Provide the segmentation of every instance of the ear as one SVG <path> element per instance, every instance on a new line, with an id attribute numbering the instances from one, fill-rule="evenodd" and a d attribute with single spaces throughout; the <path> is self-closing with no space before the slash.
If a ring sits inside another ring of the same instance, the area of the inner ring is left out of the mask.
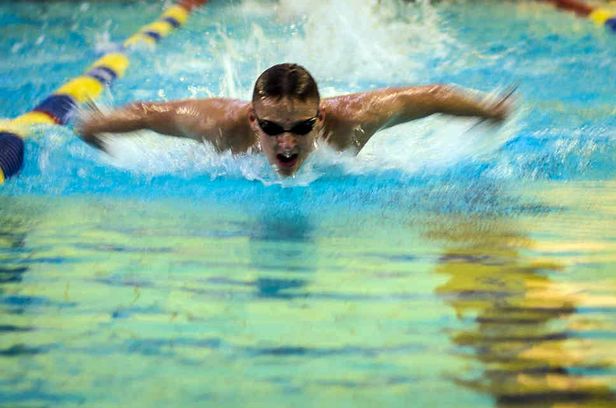
<path id="1" fill-rule="evenodd" d="M 322 107 L 320 107 L 318 113 L 317 117 L 319 121 L 319 122 L 323 122 L 323 121 L 325 118 L 325 113 Z"/>
<path id="2" fill-rule="evenodd" d="M 252 131 L 256 134 L 258 134 L 258 130 L 257 117 L 255 113 L 254 108 L 251 106 L 249 110 L 248 115 L 249 125 Z"/>

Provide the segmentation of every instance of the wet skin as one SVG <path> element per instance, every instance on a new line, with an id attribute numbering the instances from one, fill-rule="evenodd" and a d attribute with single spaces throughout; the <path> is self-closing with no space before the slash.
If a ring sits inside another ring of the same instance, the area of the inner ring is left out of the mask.
<path id="1" fill-rule="evenodd" d="M 253 104 L 249 117 L 250 126 L 252 130 L 258 137 L 258 142 L 261 150 L 278 173 L 284 176 L 289 176 L 296 172 L 307 157 L 315 148 L 317 137 L 323 126 L 323 115 L 319 110 L 319 104 L 316 99 L 305 101 L 284 98 L 280 100 L 266 99 L 260 100 Z M 311 131 L 303 135 L 294 133 L 289 130 L 276 135 L 269 135 L 260 127 L 257 119 L 274 123 L 287 130 L 314 117 L 317 118 Z"/>
<path id="2" fill-rule="evenodd" d="M 103 133 L 124 133 L 142 129 L 149 129 L 161 134 L 211 143 L 218 151 L 230 150 L 234 155 L 257 150 L 263 153 L 278 173 L 284 177 L 293 175 L 315 148 L 317 139 L 339 150 L 352 149 L 358 153 L 372 136 L 380 130 L 437 113 L 459 116 L 471 116 L 499 122 L 506 118 L 511 108 L 508 95 L 498 100 L 479 99 L 460 90 L 445 85 L 432 85 L 419 87 L 388 88 L 367 92 L 345 95 L 319 100 L 315 98 L 303 101 L 295 98 L 264 98 L 251 102 L 220 98 L 185 100 L 157 103 L 139 102 L 108 113 L 93 110 L 83 116 L 77 124 L 77 131 L 86 142 L 104 150 Z M 284 132 L 274 135 L 266 134 L 259 124 L 259 120 L 271 122 L 283 128 Z M 311 118 L 316 119 L 312 130 L 303 135 L 292 132 L 295 126 Z"/>

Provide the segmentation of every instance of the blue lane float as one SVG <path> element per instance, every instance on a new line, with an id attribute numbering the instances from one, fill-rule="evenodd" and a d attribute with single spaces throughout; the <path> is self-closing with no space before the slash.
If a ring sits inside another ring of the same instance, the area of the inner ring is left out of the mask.
<path id="1" fill-rule="evenodd" d="M 115 80 L 123 75 L 129 64 L 128 54 L 133 47 L 156 45 L 159 41 L 184 24 L 190 14 L 194 9 L 207 3 L 207 0 L 180 0 L 178 3 L 167 8 L 156 21 L 143 27 L 125 41 L 117 52 L 112 52 L 105 55 L 97 61 L 83 74 L 69 81 L 56 90 L 53 94 L 46 98 L 32 110 L 2 125 L 0 129 L 0 185 L 7 178 L 17 173 L 23 164 L 24 138 L 28 136 L 31 127 L 39 125 L 66 125 L 79 105 L 95 99 Z"/>
<path id="2" fill-rule="evenodd" d="M 98 80 L 102 85 L 108 86 L 116 79 L 118 75 L 112 68 L 105 66 L 97 66 L 91 70 L 86 73 L 86 75 Z"/>
<path id="3" fill-rule="evenodd" d="M 0 132 L 0 184 L 5 180 L 3 179 L 10 177 L 19 171 L 23 163 L 24 151 L 24 143 L 21 137 L 16 134 L 9 132 Z"/>
<path id="4" fill-rule="evenodd" d="M 166 17 L 161 21 L 164 21 L 168 23 L 175 29 L 180 27 L 181 23 L 176 18 L 169 16 L 170 17 Z"/>
<path id="5" fill-rule="evenodd" d="M 146 31 L 145 30 L 144 35 L 148 36 L 154 40 L 155 42 L 159 42 L 162 37 L 161 38 L 161 34 L 158 33 L 153 31 Z"/>
<path id="6" fill-rule="evenodd" d="M 71 117 L 71 115 L 77 105 L 75 100 L 71 97 L 67 95 L 58 94 L 54 94 L 45 99 L 33 109 L 34 111 L 44 113 L 52 117 L 57 124 L 63 125 L 67 124 Z"/>
<path id="7" fill-rule="evenodd" d="M 581 0 L 542 0 L 544 1 L 555 4 L 558 8 L 570 11 L 580 16 L 589 18 L 591 20 L 596 24 L 600 26 L 604 26 L 614 32 L 616 32 L 616 11 L 600 7 L 595 7 L 588 4 Z"/>

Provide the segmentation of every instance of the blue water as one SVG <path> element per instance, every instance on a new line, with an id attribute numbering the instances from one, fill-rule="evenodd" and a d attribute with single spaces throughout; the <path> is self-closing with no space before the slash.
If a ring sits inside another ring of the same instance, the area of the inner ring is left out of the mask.
<path id="1" fill-rule="evenodd" d="M 430 118 L 378 133 L 358 156 L 320 149 L 293 179 L 280 180 L 260 155 L 217 155 L 210 147 L 148 133 L 111 140 L 109 156 L 94 150 L 77 138 L 71 126 L 37 128 L 27 140 L 24 169 L 0 188 L 0 403 L 9 406 L 124 405 L 129 397 L 132 405 L 351 406 L 397 405 L 442 406 L 543 406 L 562 402 L 574 406 L 607 406 L 615 401 L 615 327 L 616 202 L 614 179 L 616 172 L 616 36 L 589 22 L 537 2 L 350 2 L 311 4 L 284 0 L 277 2 L 213 2 L 193 14 L 187 25 L 162 41 L 156 50 L 134 50 L 128 72 L 99 101 L 103 110 L 135 101 L 220 96 L 249 99 L 255 77 L 268 66 L 284 61 L 300 62 L 314 74 L 324 97 L 380 87 L 442 82 L 497 95 L 513 84 L 518 86 L 515 110 L 503 127 L 476 126 L 476 119 Z M 165 6 L 159 2 L 34 2 L 0 3 L 0 117 L 11 118 L 25 112 L 143 25 L 157 18 Z"/>
<path id="2" fill-rule="evenodd" d="M 395 26 L 396 30 L 370 26 L 357 35 L 343 25 L 331 29 L 331 21 L 317 22 L 327 10 L 304 14 L 302 7 L 283 4 L 273 8 L 256 4 L 213 4 L 196 13 L 188 27 L 176 33 L 154 53 L 136 52 L 129 72 L 102 102 L 115 107 L 136 100 L 153 100 L 220 95 L 248 98 L 255 76 L 267 66 L 293 57 L 313 71 L 325 96 L 371 88 L 436 82 L 451 83 L 487 92 L 518 84 L 517 114 L 509 125 L 513 128 L 478 161 L 472 149 L 455 156 L 443 166 L 432 166 L 422 155 L 439 159 L 445 149 L 465 140 L 464 125 L 441 131 L 427 130 L 451 119 L 420 127 L 400 127 L 393 132 L 395 136 L 375 136 L 377 164 L 353 170 L 367 184 L 376 178 L 396 184 L 413 184 L 427 178 L 513 180 L 551 179 L 555 180 L 609 178 L 615 174 L 614 145 L 616 121 L 614 113 L 614 41 L 610 33 L 545 6 L 508 4 L 479 6 L 457 5 L 419 6 L 383 5 L 384 12 L 362 11 L 357 19 L 372 15 L 370 23 Z M 4 5 L 3 19 L 14 24 L 1 47 L 4 57 L 1 112 L 7 118 L 27 111 L 60 84 L 78 74 L 114 41 L 120 42 L 132 28 L 158 17 L 160 5 L 143 5 L 144 12 L 124 23 L 92 12 L 93 5 L 72 8 L 52 3 L 40 14 L 35 3 L 18 7 Z M 159 194 L 195 194 L 196 187 L 203 195 L 228 183 L 253 184 L 245 178 L 276 179 L 258 159 L 239 161 L 260 171 L 247 177 L 231 158 L 221 162 L 209 151 L 194 157 L 194 148 L 172 144 L 179 152 L 151 156 L 145 172 L 119 170 L 81 144 L 69 131 L 53 129 L 50 137 L 35 137 L 28 143 L 26 164 L 20 180 L 11 183 L 4 189 L 10 193 L 35 192 L 47 193 L 102 192 L 155 191 Z M 349 169 L 330 158 L 320 162 L 303 184 L 317 179 L 316 187 L 332 179 L 346 185 Z M 343 50 L 370 36 L 384 42 L 372 44 L 365 54 L 338 54 L 337 45 Z M 409 148 L 401 162 L 427 161 L 417 168 L 389 164 L 389 156 L 397 146 Z M 137 145 L 135 153 L 121 161 L 125 165 L 136 160 L 144 168 L 138 149 L 148 150 L 149 146 Z M 373 61 L 375 49 L 388 54 L 393 66 Z M 486 130 L 479 139 L 480 143 L 499 136 L 499 130 Z M 428 152 L 418 152 L 408 139 L 417 136 Z M 58 27 L 58 21 L 71 20 L 70 36 Z M 327 35 L 338 35 L 339 44 L 320 44 Z M 392 34 L 406 27 L 403 44 Z M 289 48 L 280 47 L 280 38 L 290 38 Z M 35 23 L 43 25 L 43 32 L 27 29 Z M 413 27 L 413 20 L 419 21 L 426 34 Z M 111 7 L 122 10 L 128 6 L 120 2 Z M 170 150 L 168 144 L 157 150 Z M 349 70 L 336 70 L 341 65 Z"/>

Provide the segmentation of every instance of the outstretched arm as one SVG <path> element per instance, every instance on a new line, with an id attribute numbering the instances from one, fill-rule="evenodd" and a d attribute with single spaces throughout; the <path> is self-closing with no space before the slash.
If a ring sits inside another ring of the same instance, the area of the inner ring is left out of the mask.
<path id="1" fill-rule="evenodd" d="M 134 103 L 108 113 L 104 113 L 95 110 L 86 115 L 77 126 L 77 131 L 85 141 L 99 148 L 103 147 L 100 137 L 101 133 L 124 133 L 144 129 L 152 130 L 165 135 L 202 140 L 211 140 L 217 137 L 231 126 L 236 125 L 233 121 L 240 110 L 244 107 L 245 103 L 233 100 L 215 98 L 202 100 L 185 100 L 159 103 L 145 102 Z"/>
<path id="2" fill-rule="evenodd" d="M 445 85 L 431 85 L 431 86 L 397 88 L 388 88 L 369 92 L 345 95 L 324 100 L 324 108 L 332 124 L 332 135 L 340 135 L 342 139 L 335 138 L 332 142 L 340 147 L 345 148 L 351 145 L 361 148 L 376 131 L 437 113 L 459 116 L 470 116 L 497 121 L 503 120 L 509 112 L 510 106 L 507 100 L 511 93 L 506 96 L 499 101 L 491 102 L 470 96 L 468 92 Z"/>

